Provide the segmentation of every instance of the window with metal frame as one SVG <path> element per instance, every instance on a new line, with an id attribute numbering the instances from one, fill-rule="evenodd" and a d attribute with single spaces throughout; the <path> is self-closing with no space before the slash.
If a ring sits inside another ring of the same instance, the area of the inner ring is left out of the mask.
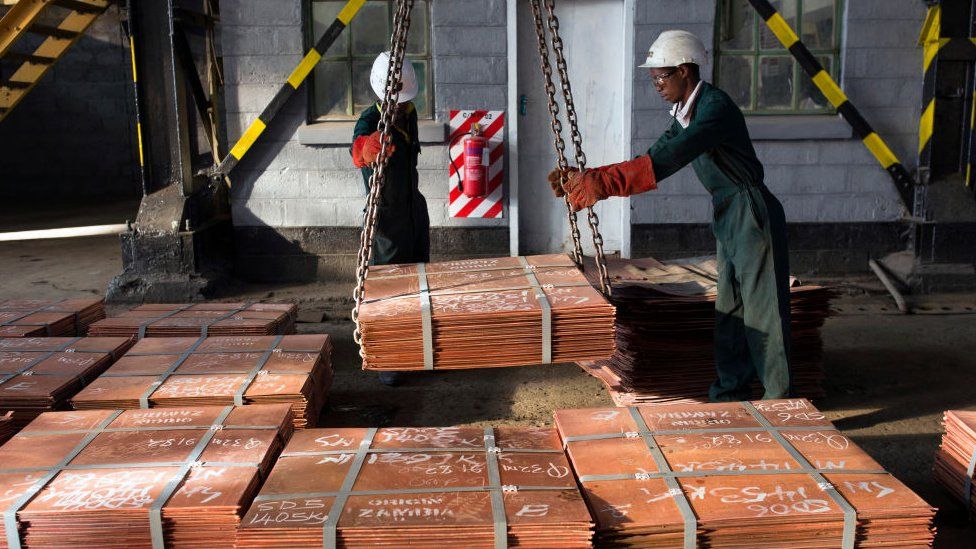
<path id="1" fill-rule="evenodd" d="M 310 119 L 314 121 L 347 120 L 355 119 L 365 109 L 378 101 L 369 83 L 370 70 L 377 55 L 389 49 L 389 42 L 392 31 L 395 2 L 388 0 L 368 0 L 351 23 L 317 65 L 311 77 Z M 414 67 L 418 77 L 419 93 L 413 102 L 421 119 L 433 118 L 433 105 L 430 12 L 430 0 L 415 0 L 408 37 L 406 55 Z M 325 31 L 345 4 L 347 0 L 310 0 L 309 5 L 309 36 L 311 43 Z"/>
<path id="2" fill-rule="evenodd" d="M 835 112 L 831 105 L 759 16 L 747 0 L 718 0 L 717 5 L 715 48 L 715 83 L 732 97 L 746 114 L 822 114 Z M 771 0 L 772 4 L 834 79 L 839 81 L 843 9 L 843 0 Z"/>

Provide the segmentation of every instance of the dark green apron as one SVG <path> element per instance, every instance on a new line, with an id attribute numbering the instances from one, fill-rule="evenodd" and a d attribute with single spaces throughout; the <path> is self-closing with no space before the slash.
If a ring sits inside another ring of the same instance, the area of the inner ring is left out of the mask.
<path id="1" fill-rule="evenodd" d="M 374 235 L 372 265 L 403 263 L 430 262 L 429 229 L 430 225 L 426 201 L 419 189 L 419 178 L 417 170 L 417 162 L 420 151 L 417 122 L 417 115 L 412 103 L 407 103 L 408 113 L 399 127 L 395 127 L 392 133 L 395 150 L 385 170 L 385 179 L 378 208 L 377 226 Z M 377 129 L 380 118 L 379 108 L 375 104 L 363 112 L 356 124 L 353 139 L 374 133 Z M 368 166 L 361 169 L 367 192 L 372 171 Z"/>
<path id="2" fill-rule="evenodd" d="M 750 398 L 750 384 L 757 376 L 764 386 L 766 400 L 790 397 L 790 306 L 788 253 L 785 216 L 781 204 L 765 187 L 763 168 L 756 155 L 741 111 L 725 93 L 704 81 L 688 128 L 684 128 L 675 120 L 667 131 L 649 150 L 657 180 L 664 179 L 690 163 L 699 179 L 711 195 L 714 209 L 713 231 L 716 238 L 719 278 L 716 308 L 715 353 L 718 378 L 709 390 L 712 401 L 736 401 Z"/>

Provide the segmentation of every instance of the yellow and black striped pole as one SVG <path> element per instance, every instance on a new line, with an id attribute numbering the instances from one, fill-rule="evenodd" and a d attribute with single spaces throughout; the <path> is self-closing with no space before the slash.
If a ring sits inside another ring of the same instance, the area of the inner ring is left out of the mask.
<path id="1" fill-rule="evenodd" d="M 936 101 L 937 59 L 939 52 L 950 40 L 941 38 L 941 5 L 934 5 L 929 7 L 926 18 L 919 39 L 919 43 L 923 48 L 923 101 L 919 125 L 919 136 L 918 165 L 921 173 L 931 170 L 932 158 L 932 144 L 936 107 Z"/>
<path id="2" fill-rule="evenodd" d="M 748 0 L 777 38 L 793 56 L 825 97 L 851 126 L 856 136 L 860 139 L 891 177 L 904 204 L 908 210 L 912 211 L 914 179 L 884 141 L 856 109 L 836 82 L 802 42 L 786 21 L 767 0 Z"/>
<path id="3" fill-rule="evenodd" d="M 287 101 L 308 76 L 324 54 L 356 15 L 366 0 L 349 0 L 339 13 L 337 17 L 314 46 L 310 49 L 260 115 L 251 124 L 227 155 L 210 175 L 216 178 L 225 176 L 234 168 L 256 141 Z"/>

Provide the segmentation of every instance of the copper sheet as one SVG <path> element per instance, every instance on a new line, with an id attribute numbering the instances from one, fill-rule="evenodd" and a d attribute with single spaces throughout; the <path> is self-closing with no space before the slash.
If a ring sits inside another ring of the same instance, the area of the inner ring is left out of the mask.
<path id="1" fill-rule="evenodd" d="M 581 367 L 606 385 L 615 403 L 620 406 L 708 402 L 708 388 L 714 380 L 714 329 L 717 268 L 714 257 L 706 257 L 662 262 L 650 258 L 633 260 L 609 258 L 608 265 L 613 287 L 612 303 L 616 306 L 616 352 L 607 360 L 581 362 Z M 823 379 L 821 326 L 830 314 L 831 290 L 822 287 L 794 285 L 791 289 L 791 314 L 792 386 L 798 395 L 810 398 L 824 396 L 821 384 Z M 756 398 L 762 397 L 762 386 L 754 381 L 753 393 Z M 587 269 L 587 275 L 595 285 L 592 269 Z"/>
<path id="2" fill-rule="evenodd" d="M 200 336 L 205 326 L 209 336 L 253 336 L 294 333 L 297 316 L 297 305 L 284 303 L 200 303 L 196 304 L 144 304 L 114 317 L 104 319 L 92 325 L 89 331 L 90 335 L 113 335 L 136 336 L 143 330 L 145 337 L 183 337 Z"/>
<path id="3" fill-rule="evenodd" d="M 0 337 L 67 336 L 84 335 L 91 324 L 105 317 L 104 306 L 102 299 L 29 300 L 0 300 Z"/>
<path id="4" fill-rule="evenodd" d="M 542 306 L 518 258 L 509 257 L 426 264 L 431 310 L 433 365 L 434 369 L 457 369 L 541 364 L 543 339 Z M 366 357 L 364 363 L 366 369 L 389 370 L 418 370 L 425 369 L 420 286 L 416 265 L 372 266 L 366 284 L 366 296 L 360 312 L 360 325 Z M 599 292 L 592 288 L 566 255 L 547 255 L 526 257 L 552 309 L 551 334 L 553 362 L 608 358 L 613 350 L 613 308 Z"/>
<path id="5" fill-rule="evenodd" d="M 217 431 L 211 428 L 225 407 L 204 407 L 122 411 L 17 513 L 22 542 L 31 547 L 150 547 L 149 508 L 173 477 L 183 479 L 163 508 L 163 531 L 167 547 L 233 547 L 233 536 L 227 536 L 239 522 L 242 509 L 247 507 L 291 431 L 290 411 L 288 405 L 256 405 L 233 409 Z M 0 448 L 0 483 L 3 487 L 0 509 L 6 510 L 50 469 L 78 448 L 86 435 L 116 413 L 109 410 L 44 413 Z M 205 434 L 214 434 L 195 463 L 187 470 L 189 456 Z M 40 471 L 17 472 L 24 467 L 37 467 Z M 6 547 L 5 533 L 0 532 L 0 546 Z"/>
<path id="6" fill-rule="evenodd" d="M 43 412 L 68 408 L 68 399 L 93 379 L 104 371 L 135 342 L 130 338 L 74 338 L 62 337 L 32 338 L 0 338 L 0 411 L 7 410 L 16 411 L 15 420 L 10 428 L 19 429 Z"/>
<path id="7" fill-rule="evenodd" d="M 976 483 L 973 479 L 976 474 L 969 472 L 976 460 L 976 411 L 949 411 L 944 412 L 944 432 L 941 446 L 936 454 L 935 477 L 954 499 L 966 505 L 972 518 L 976 519 Z"/>
<path id="8" fill-rule="evenodd" d="M 323 406 L 333 379 L 331 360 L 331 339 L 326 335 L 288 335 L 277 342 L 274 336 L 250 336 L 194 338 L 144 338 L 102 375 L 72 399 L 71 404 L 76 409 L 119 408 L 140 408 L 140 397 L 149 392 L 149 406 L 160 407 L 233 404 L 235 394 L 245 386 L 244 404 L 283 402 L 291 404 L 296 428 L 314 427 Z M 263 362 L 259 374 L 255 376 L 251 373 Z M 167 375 L 174 365 L 179 365 L 171 374 Z"/>
<path id="9" fill-rule="evenodd" d="M 687 500 L 697 520 L 696 539 L 702 547 L 770 548 L 774 547 L 839 548 L 844 531 L 844 508 L 825 491 L 823 482 L 830 483 L 857 512 L 856 546 L 929 547 L 932 543 L 934 510 L 836 429 L 807 400 L 800 400 L 752 402 L 757 411 L 824 479 L 802 470 L 803 464 L 742 403 L 661 406 L 636 408 L 665 460 L 666 469 L 658 464 L 630 409 L 614 408 L 556 411 L 556 423 L 597 524 L 598 537 L 603 543 L 651 547 L 682 547 L 686 521 L 678 503 Z M 668 476 L 677 482 L 673 491 L 667 483 Z M 617 435 L 613 438 L 593 438 L 600 435 Z M 616 475 L 611 478 L 590 475 Z"/>
<path id="10" fill-rule="evenodd" d="M 386 428 L 377 431 L 357 477 L 338 521 L 337 534 L 342 547 L 404 546 L 406 539 L 416 546 L 494 547 L 493 519 L 484 428 Z M 347 479 L 355 454 L 367 434 L 367 428 L 310 429 L 296 433 L 281 456 L 243 522 L 238 534 L 238 548 L 248 548 L 322 545 L 323 526 L 335 500 L 335 494 Z M 509 544 L 515 547 L 590 547 L 592 523 L 554 429 L 506 427 L 494 430 L 501 485 L 551 487 L 544 490 L 506 490 L 503 494 Z M 374 490 L 380 493 L 356 495 L 361 490 Z M 468 486 L 476 491 L 450 491 Z M 413 493 L 399 493 L 395 490 L 417 490 Z"/>

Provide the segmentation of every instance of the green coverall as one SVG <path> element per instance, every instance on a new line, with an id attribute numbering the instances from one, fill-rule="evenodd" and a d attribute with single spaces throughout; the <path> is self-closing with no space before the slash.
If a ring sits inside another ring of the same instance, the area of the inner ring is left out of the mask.
<path id="1" fill-rule="evenodd" d="M 719 278 L 716 308 L 715 353 L 718 378 L 710 388 L 710 400 L 719 402 L 750 399 L 750 383 L 757 375 L 764 386 L 766 399 L 790 397 L 790 292 L 785 217 L 782 205 L 765 187 L 763 168 L 756 155 L 741 111 L 726 93 L 703 81 L 688 128 L 684 128 L 675 119 L 667 132 L 648 150 L 658 182 L 690 163 L 712 199 L 714 211 L 713 231 L 716 238 Z"/>
<path id="2" fill-rule="evenodd" d="M 419 178 L 417 170 L 417 161 L 420 150 L 416 111 L 412 103 L 406 103 L 400 107 L 407 109 L 400 123 L 395 125 L 392 132 L 395 149 L 385 170 L 385 179 L 378 208 L 378 218 L 374 235 L 372 265 L 426 262 L 430 261 L 429 218 L 426 202 L 419 189 Z M 355 126 L 353 140 L 361 136 L 367 136 L 377 131 L 380 118 L 379 106 L 375 104 L 362 112 Z M 361 169 L 367 192 L 369 192 L 369 181 L 373 170 L 367 166 Z"/>

